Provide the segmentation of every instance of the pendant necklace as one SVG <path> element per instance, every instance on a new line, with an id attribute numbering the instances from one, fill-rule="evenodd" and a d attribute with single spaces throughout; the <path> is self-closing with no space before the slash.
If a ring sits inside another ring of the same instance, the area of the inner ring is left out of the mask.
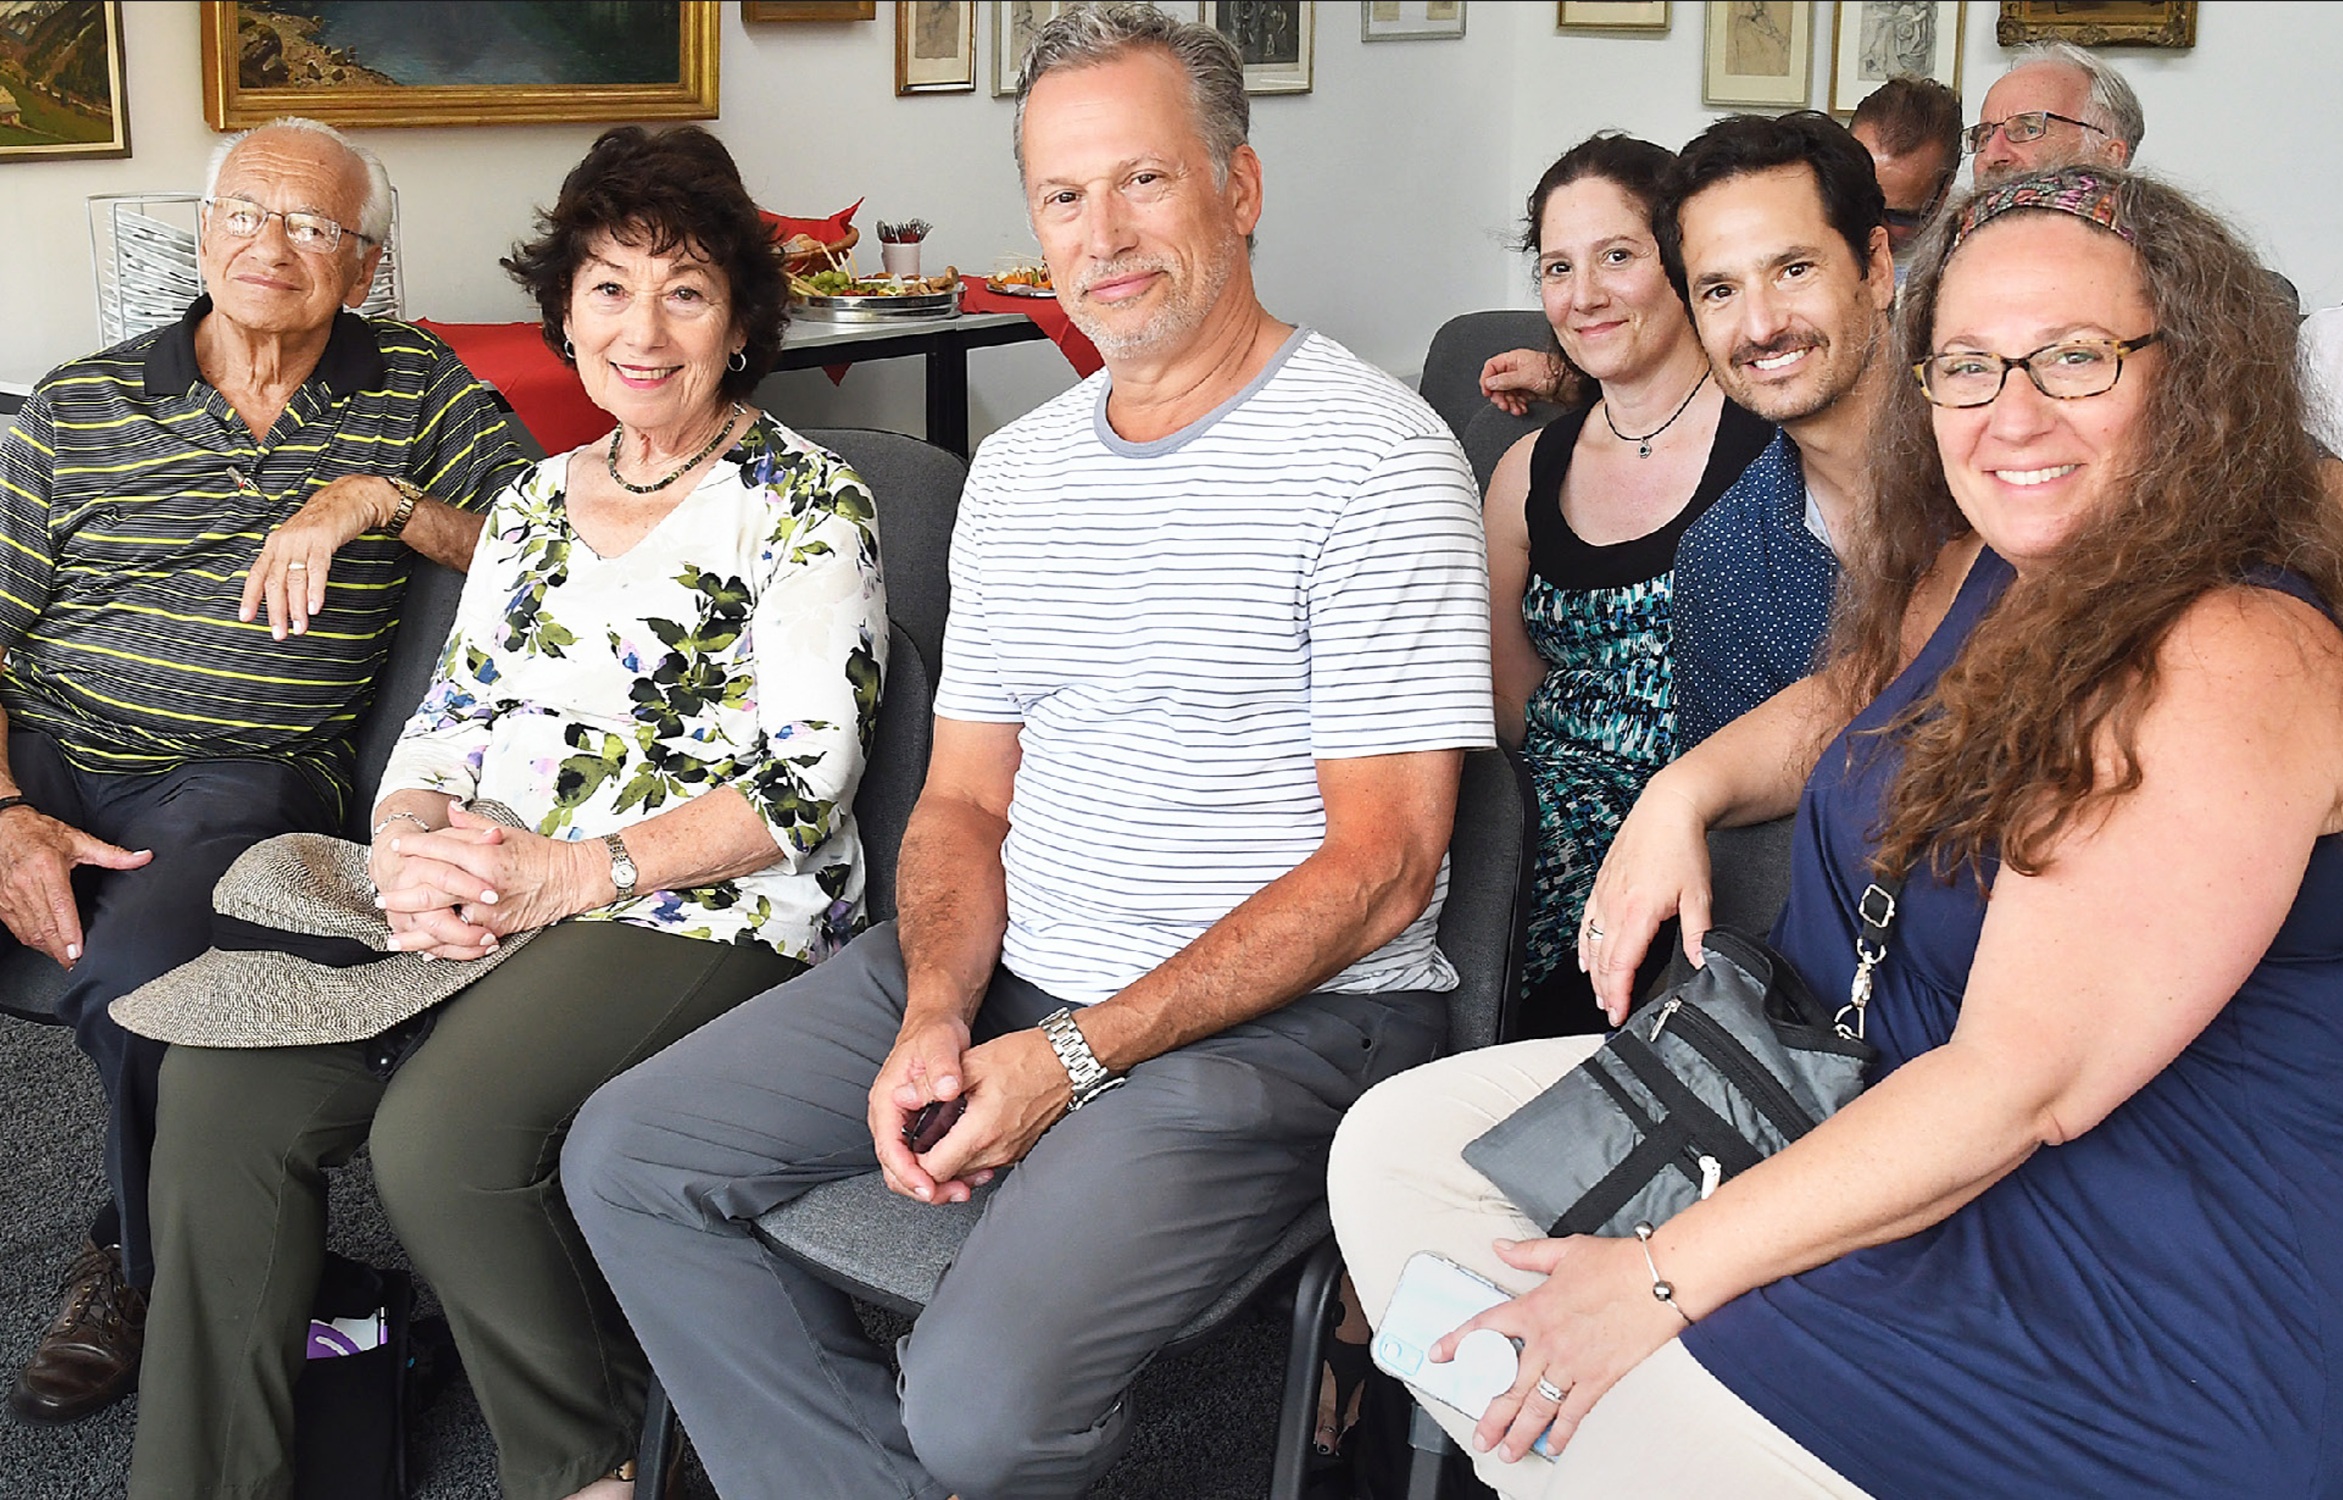
<path id="1" fill-rule="evenodd" d="M 1662 434 L 1679 419 L 1709 378 L 1709 370 L 1704 369 L 1694 386 L 1671 416 L 1652 432 L 1637 438 L 1620 432 L 1611 417 L 1607 400 L 1603 404 L 1606 426 L 1619 441 L 1638 444 L 1637 457 L 1648 459 L 1652 453 L 1652 440 Z"/>
<path id="2" fill-rule="evenodd" d="M 745 408 L 735 401 L 725 421 L 705 446 L 680 466 L 656 482 L 639 486 L 624 479 L 617 465 L 623 429 L 614 432 L 606 458 L 606 466 L 611 479 L 632 494 L 643 495 L 653 493 L 668 486 L 711 455 L 731 432 L 735 421 L 745 415 Z"/>

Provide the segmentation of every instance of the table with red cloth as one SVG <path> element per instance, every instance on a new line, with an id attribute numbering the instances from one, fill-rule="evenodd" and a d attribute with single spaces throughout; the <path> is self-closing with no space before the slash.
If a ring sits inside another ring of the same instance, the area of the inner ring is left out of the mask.
<path id="1" fill-rule="evenodd" d="M 918 355 L 926 358 L 927 439 L 964 456 L 969 452 L 966 360 L 967 350 L 1046 338 L 1056 344 L 1079 375 L 1093 374 L 1102 364 L 1095 347 L 1070 321 L 1054 298 L 1025 298 L 988 292 L 981 277 L 963 277 L 962 315 L 953 318 L 907 319 L 898 324 L 843 324 L 794 319 L 775 370 L 827 367 L 836 379 L 857 361 Z M 562 453 L 609 432 L 612 420 L 588 399 L 574 369 L 545 347 L 539 323 L 467 324 L 417 319 L 418 324 L 445 340 L 473 373 L 500 393 L 547 453 Z"/>

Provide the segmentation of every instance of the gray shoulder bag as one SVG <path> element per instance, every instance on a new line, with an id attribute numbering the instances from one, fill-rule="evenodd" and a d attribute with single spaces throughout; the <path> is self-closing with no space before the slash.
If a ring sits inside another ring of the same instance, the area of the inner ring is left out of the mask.
<path id="1" fill-rule="evenodd" d="M 1730 928 L 1713 928 L 1704 939 L 1704 966 L 1637 1008 L 1596 1054 L 1465 1147 L 1462 1156 L 1550 1235 L 1628 1236 L 1638 1223 L 1657 1225 L 1812 1129 L 1858 1094 L 1875 1051 L 1864 1039 L 1866 1011 L 1903 882 L 1870 883 L 1858 905 L 1857 966 L 1846 1004 L 1833 1015 L 1786 961 L 1762 941 Z"/>

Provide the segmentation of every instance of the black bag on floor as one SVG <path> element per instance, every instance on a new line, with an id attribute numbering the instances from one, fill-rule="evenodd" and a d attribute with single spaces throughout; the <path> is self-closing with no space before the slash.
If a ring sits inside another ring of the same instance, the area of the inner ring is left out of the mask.
<path id="1" fill-rule="evenodd" d="M 413 1283 L 406 1271 L 376 1269 L 329 1252 L 314 1307 L 308 1342 L 310 1356 L 294 1386 L 296 1500 L 405 1500 L 409 1492 L 405 1463 Z"/>

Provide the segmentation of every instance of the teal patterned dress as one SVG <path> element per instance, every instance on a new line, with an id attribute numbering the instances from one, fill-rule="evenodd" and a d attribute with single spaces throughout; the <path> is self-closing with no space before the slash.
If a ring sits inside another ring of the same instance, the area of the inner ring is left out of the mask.
<path id="1" fill-rule="evenodd" d="M 1524 971 L 1525 990 L 1534 997 L 1557 986 L 1584 988 L 1575 968 L 1575 938 L 1590 888 L 1607 847 L 1644 784 L 1675 753 L 1670 611 L 1676 541 L 1759 452 L 1775 428 L 1728 401 L 1703 476 L 1687 504 L 1658 531 L 1614 545 L 1592 546 L 1576 536 L 1561 513 L 1562 482 L 1589 412 L 1570 413 L 1549 425 L 1535 441 L 1526 506 L 1531 568 L 1521 607 L 1530 640 L 1548 670 L 1526 705 L 1524 756 L 1536 789 L 1539 833 Z M 1594 1020 L 1562 1009 L 1571 1030 Z M 1536 1030 L 1544 1018 L 1534 1013 L 1524 1019 Z"/>

